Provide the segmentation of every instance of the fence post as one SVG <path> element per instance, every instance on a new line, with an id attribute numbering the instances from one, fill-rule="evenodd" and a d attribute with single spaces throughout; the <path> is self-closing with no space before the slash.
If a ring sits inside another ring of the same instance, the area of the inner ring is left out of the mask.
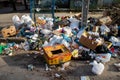
<path id="1" fill-rule="evenodd" d="M 87 26 L 87 21 L 89 9 L 89 4 L 90 0 L 82 0 L 82 21 L 81 26 L 82 28 Z"/>
<path id="2" fill-rule="evenodd" d="M 34 0 L 30 0 L 30 16 L 32 19 L 32 14 L 34 6 Z"/>
<path id="3" fill-rule="evenodd" d="M 54 12 L 55 4 L 55 0 L 52 0 L 52 7 L 51 5 L 52 9 L 52 16 L 54 22 Z"/>

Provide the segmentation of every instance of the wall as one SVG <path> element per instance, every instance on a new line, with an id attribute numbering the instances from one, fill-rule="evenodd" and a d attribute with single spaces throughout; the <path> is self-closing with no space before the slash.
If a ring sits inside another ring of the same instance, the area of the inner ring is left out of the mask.
<path id="1" fill-rule="evenodd" d="M 81 9 L 82 5 L 82 0 L 70 0 L 70 9 Z M 96 8 L 97 4 L 96 6 L 97 3 L 97 0 L 90 0 L 90 8 Z"/>
<path id="2" fill-rule="evenodd" d="M 113 0 L 103 0 L 103 4 L 108 6 L 112 5 Z"/>

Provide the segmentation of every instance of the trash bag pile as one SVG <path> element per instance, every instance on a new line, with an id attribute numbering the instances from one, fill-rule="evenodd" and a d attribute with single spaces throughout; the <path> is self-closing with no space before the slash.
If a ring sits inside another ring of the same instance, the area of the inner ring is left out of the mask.
<path id="1" fill-rule="evenodd" d="M 118 54 L 120 49 L 120 25 L 116 24 L 110 24 L 112 23 L 112 19 L 108 16 L 105 16 L 98 18 L 89 17 L 87 23 L 89 25 L 85 26 L 81 26 L 81 20 L 82 20 L 81 16 L 76 15 L 72 16 L 55 17 L 55 19 L 49 17 L 43 16 L 37 17 L 35 21 L 32 20 L 29 15 L 24 15 L 20 18 L 19 16 L 15 15 L 12 18 L 13 25 L 6 28 L 4 28 L 1 30 L 3 38 L 15 37 L 20 38 L 18 37 L 23 37 L 27 39 L 23 42 L 19 43 L 20 44 L 13 42 L 12 43 L 4 42 L 6 43 L 2 42 L 0 44 L 0 54 L 4 53 L 9 55 L 11 56 L 13 55 L 13 51 L 17 49 L 23 49 L 26 51 L 31 50 L 35 50 L 40 52 L 38 53 L 44 53 L 43 56 L 44 54 L 47 63 L 50 64 L 59 64 L 64 63 L 71 60 L 88 60 L 93 61 L 92 66 L 93 64 L 92 72 L 99 75 L 103 72 L 104 68 L 104 64 L 103 63 L 109 62 L 111 58 L 112 57 L 116 57 L 120 58 L 120 55 Z M 64 44 L 64 48 L 63 46 Z"/>

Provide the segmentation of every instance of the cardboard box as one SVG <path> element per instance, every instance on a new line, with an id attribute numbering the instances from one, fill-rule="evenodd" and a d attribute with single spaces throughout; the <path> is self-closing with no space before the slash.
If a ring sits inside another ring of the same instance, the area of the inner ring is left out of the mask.
<path id="1" fill-rule="evenodd" d="M 16 35 L 16 30 L 15 26 L 12 26 L 4 28 L 3 27 L 2 31 L 1 31 L 4 38 Z"/>
<path id="2" fill-rule="evenodd" d="M 102 44 L 97 42 L 94 40 L 88 38 L 90 37 L 84 37 L 86 36 L 82 35 L 79 41 L 80 41 L 81 44 L 90 49 L 95 50 L 97 46 L 101 45 Z"/>
<path id="3" fill-rule="evenodd" d="M 98 32 L 99 28 L 99 26 L 94 26 L 92 30 L 94 32 Z"/>
<path id="4" fill-rule="evenodd" d="M 46 24 L 46 20 L 40 19 L 36 19 L 36 23 L 42 25 Z"/>
<path id="5" fill-rule="evenodd" d="M 71 51 L 70 53 L 69 49 L 67 49 L 63 44 L 59 44 L 54 46 L 49 46 L 43 47 L 44 53 L 45 51 L 44 56 L 45 58 L 47 63 L 50 65 L 60 64 L 68 61 L 71 60 L 71 55 L 72 57 Z"/>
<path id="6" fill-rule="evenodd" d="M 99 20 L 101 24 L 107 24 L 105 25 L 110 24 L 111 24 L 112 21 L 110 17 L 108 16 L 104 17 L 99 19 Z"/>

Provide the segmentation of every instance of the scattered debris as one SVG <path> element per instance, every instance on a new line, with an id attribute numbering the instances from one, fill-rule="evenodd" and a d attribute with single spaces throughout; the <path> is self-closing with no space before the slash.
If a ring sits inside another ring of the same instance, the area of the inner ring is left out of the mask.
<path id="1" fill-rule="evenodd" d="M 114 63 L 114 64 L 118 69 L 120 72 L 120 63 Z"/>
<path id="2" fill-rule="evenodd" d="M 44 16 L 36 18 L 36 22 L 35 22 L 31 19 L 29 15 L 24 15 L 20 18 L 16 15 L 13 16 L 12 19 L 14 26 L 10 26 L 1 30 L 3 36 L 5 40 L 3 40 L 1 37 L 0 42 L 1 40 L 0 47 L 0 54 L 4 53 L 10 56 L 14 56 L 14 51 L 21 50 L 26 50 L 24 51 L 32 50 L 39 51 L 39 52 L 45 59 L 47 64 L 45 64 L 45 70 L 47 71 L 51 71 L 52 69 L 48 67 L 55 65 L 60 66 L 61 66 L 60 70 L 64 71 L 67 67 L 69 67 L 71 59 L 76 60 L 80 60 L 93 61 L 93 63 L 89 63 L 93 65 L 92 72 L 95 74 L 100 75 L 104 71 L 104 67 L 103 63 L 106 63 L 110 61 L 111 57 L 115 56 L 115 55 L 119 56 L 120 40 L 119 31 L 120 33 L 120 23 L 119 25 L 117 20 L 117 23 L 114 18 L 109 15 L 104 16 L 100 18 L 94 18 L 90 17 L 88 20 L 88 26 L 82 27 L 84 26 L 81 26 L 81 14 L 73 16 L 56 17 L 53 23 L 53 18 L 51 18 Z M 28 70 L 32 71 L 35 67 L 33 64 L 30 64 L 27 66 Z M 24 40 L 20 41 L 20 43 L 18 43 L 14 42 L 20 37 L 25 38 Z M 90 80 L 88 76 L 81 76 L 81 80 Z M 60 78 L 61 76 L 60 74 L 56 73 L 55 73 L 54 77 Z M 11 42 L 10 37 L 14 37 L 15 36 L 15 40 Z M 120 69 L 120 64 L 113 64 Z M 34 56 L 34 60 L 38 57 Z M 5 43 L 2 43 L 2 41 L 5 41 Z"/>
<path id="3" fill-rule="evenodd" d="M 92 61 L 94 62 L 89 64 L 92 65 L 93 65 L 92 71 L 94 74 L 101 75 L 104 69 L 104 65 L 103 64 L 99 62 L 98 64 L 97 61 Z"/>
<path id="4" fill-rule="evenodd" d="M 46 70 L 45 68 L 46 71 L 51 71 L 51 67 L 50 69 L 46 63 L 45 66 Z"/>
<path id="5" fill-rule="evenodd" d="M 28 70 L 33 71 L 33 70 L 35 67 L 31 64 L 30 64 L 27 66 Z"/>
<path id="6" fill-rule="evenodd" d="M 70 65 L 70 61 L 68 62 L 66 62 L 62 64 L 62 70 L 66 70 L 64 69 L 66 68 Z"/>
<path id="7" fill-rule="evenodd" d="M 62 76 L 57 73 L 55 73 L 55 77 L 60 78 Z"/>
<path id="8" fill-rule="evenodd" d="M 90 80 L 89 76 L 81 76 L 81 79 L 79 80 Z"/>

